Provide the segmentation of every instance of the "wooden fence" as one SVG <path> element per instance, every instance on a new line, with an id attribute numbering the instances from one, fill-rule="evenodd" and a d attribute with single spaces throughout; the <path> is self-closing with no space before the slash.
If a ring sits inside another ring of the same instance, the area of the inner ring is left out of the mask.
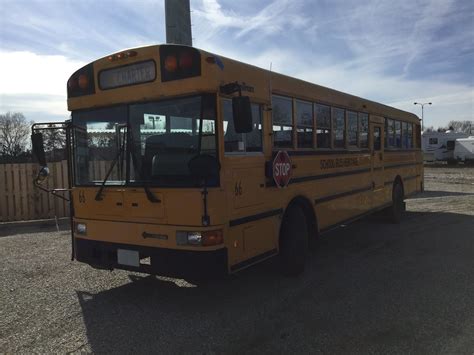
<path id="1" fill-rule="evenodd" d="M 0 222 L 40 219 L 58 218 L 69 216 L 69 206 L 67 201 L 54 196 L 35 187 L 33 181 L 38 172 L 39 165 L 34 163 L 23 163 L 19 164 L 0 164 Z M 49 163 L 50 175 L 45 184 L 46 188 L 67 188 L 68 184 L 68 179 L 67 164 L 65 160 L 61 162 Z M 69 194 L 64 193 L 65 197 Z"/>

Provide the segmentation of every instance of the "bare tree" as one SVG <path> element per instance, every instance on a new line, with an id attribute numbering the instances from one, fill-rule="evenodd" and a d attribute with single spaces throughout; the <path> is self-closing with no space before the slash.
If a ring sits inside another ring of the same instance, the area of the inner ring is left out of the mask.
<path id="1" fill-rule="evenodd" d="M 0 154 L 3 156 L 12 157 L 16 157 L 25 152 L 29 141 L 30 133 L 30 128 L 34 121 L 27 121 L 23 114 L 18 112 L 8 112 L 5 114 L 0 114 Z"/>
<path id="2" fill-rule="evenodd" d="M 474 129 L 474 126 L 473 121 L 450 121 L 448 125 L 448 127 L 456 132 L 461 132 L 469 134 L 471 134 L 471 129 Z"/>

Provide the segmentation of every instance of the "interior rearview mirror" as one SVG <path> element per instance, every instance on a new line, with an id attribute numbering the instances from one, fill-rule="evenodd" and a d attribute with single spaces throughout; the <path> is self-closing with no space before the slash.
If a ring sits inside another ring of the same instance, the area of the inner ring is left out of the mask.
<path id="1" fill-rule="evenodd" d="M 252 115 L 250 99 L 248 96 L 238 96 L 232 98 L 233 119 L 234 123 L 235 133 L 247 133 L 251 132 L 253 128 L 252 121 Z"/>
<path id="2" fill-rule="evenodd" d="M 40 166 L 45 167 L 46 165 L 46 161 L 44 148 L 43 137 L 42 133 L 33 133 L 31 137 L 32 141 L 32 147 L 33 153 L 36 157 L 38 161 Z"/>

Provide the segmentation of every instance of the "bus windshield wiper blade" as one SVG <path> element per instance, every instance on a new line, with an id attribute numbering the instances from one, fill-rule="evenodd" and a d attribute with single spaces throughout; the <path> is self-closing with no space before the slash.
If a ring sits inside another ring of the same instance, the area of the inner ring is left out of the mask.
<path id="1" fill-rule="evenodd" d="M 136 166 L 137 158 L 132 133 L 130 128 L 128 135 L 129 133 L 129 143 L 130 149 L 129 149 L 132 156 L 133 162 L 134 167 L 135 171 L 140 171 L 140 176 L 142 180 L 144 185 L 143 186 L 148 200 L 153 203 L 161 203 L 161 200 L 155 196 L 153 192 L 149 188 L 147 180 L 145 179 L 141 170 L 136 168 Z"/>
<path id="2" fill-rule="evenodd" d="M 103 191 L 105 187 L 105 185 L 113 169 L 120 158 L 123 155 L 125 147 L 125 139 L 123 139 L 123 141 L 122 145 L 119 150 L 110 167 L 95 197 L 96 202 L 97 201 L 101 201 L 103 199 L 102 194 Z M 120 125 L 119 130 L 124 127 L 126 128 L 128 124 L 122 124 L 124 125 Z"/>

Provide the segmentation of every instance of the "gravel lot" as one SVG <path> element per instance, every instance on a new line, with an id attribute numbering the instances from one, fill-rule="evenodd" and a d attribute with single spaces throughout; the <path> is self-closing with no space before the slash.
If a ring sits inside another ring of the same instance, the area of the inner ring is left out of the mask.
<path id="1" fill-rule="evenodd" d="M 474 354 L 474 168 L 426 167 L 426 192 L 407 202 L 408 211 L 401 225 L 384 224 L 380 217 L 371 217 L 326 235 L 321 241 L 320 247 L 311 257 L 305 274 L 295 279 L 279 277 L 272 261 L 247 270 L 228 280 L 195 285 L 185 281 L 149 276 L 122 271 L 99 271 L 70 260 L 70 241 L 68 232 L 26 233 L 0 237 L 0 353 L 61 352 L 158 352 L 162 353 L 193 352 L 205 353 L 238 352 L 306 353 L 311 352 L 338 353 L 439 353 Z"/>

